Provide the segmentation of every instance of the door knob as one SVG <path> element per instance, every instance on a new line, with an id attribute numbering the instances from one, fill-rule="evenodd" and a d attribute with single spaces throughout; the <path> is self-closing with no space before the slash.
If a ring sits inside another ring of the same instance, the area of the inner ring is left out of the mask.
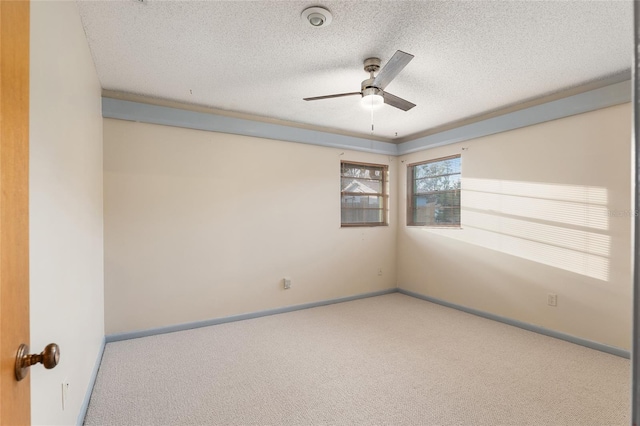
<path id="1" fill-rule="evenodd" d="M 28 373 L 28 368 L 32 365 L 39 363 L 42 363 L 46 369 L 51 369 L 58 365 L 60 357 L 60 351 L 58 345 L 53 342 L 45 347 L 44 351 L 39 354 L 29 354 L 29 346 L 25 344 L 21 344 L 16 355 L 15 372 L 16 378 L 19 382 L 26 377 Z"/>

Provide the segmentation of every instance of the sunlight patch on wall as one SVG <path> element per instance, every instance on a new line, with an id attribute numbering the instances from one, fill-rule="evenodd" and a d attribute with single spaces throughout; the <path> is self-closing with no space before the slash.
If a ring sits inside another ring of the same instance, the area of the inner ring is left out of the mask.
<path id="1" fill-rule="evenodd" d="M 470 178 L 465 178 L 462 182 L 462 203 L 463 207 L 502 214 L 602 230 L 607 230 L 609 226 L 606 188 L 590 187 L 581 187 L 562 185 L 554 189 L 548 184 L 539 184 L 516 182 L 494 181 Z M 502 188 L 506 189 L 504 193 L 500 192 Z M 519 188 L 523 189 L 521 193 L 517 192 Z M 561 198 L 563 193 L 566 198 Z M 539 188 L 539 192 L 534 191 Z"/>
<path id="2" fill-rule="evenodd" d="M 433 228 L 422 228 L 426 231 L 586 276 L 605 281 L 609 280 L 611 237 L 606 232 L 609 226 L 607 205 L 608 195 L 606 188 L 547 184 L 466 178 L 462 183 L 462 230 L 458 231 Z"/>
<path id="3" fill-rule="evenodd" d="M 591 187 L 575 185 L 541 183 L 471 178 L 464 178 L 462 184 L 464 189 L 504 195 L 512 195 L 531 198 L 541 198 L 551 200 L 571 201 L 606 206 L 608 203 L 608 192 L 606 188 L 600 187 Z"/>
<path id="4" fill-rule="evenodd" d="M 464 227 L 469 230 L 470 237 L 489 248 L 511 254 L 523 258 L 602 280 L 607 282 L 609 273 L 609 257 L 611 241 L 608 235 L 508 218 L 501 218 L 491 215 L 469 211 L 464 213 Z"/>
<path id="5" fill-rule="evenodd" d="M 494 215 L 470 211 L 464 211 L 464 225 L 488 231 L 520 238 L 553 246 L 606 257 L 610 254 L 611 239 L 609 235 L 557 226 L 510 218 L 501 218 Z"/>

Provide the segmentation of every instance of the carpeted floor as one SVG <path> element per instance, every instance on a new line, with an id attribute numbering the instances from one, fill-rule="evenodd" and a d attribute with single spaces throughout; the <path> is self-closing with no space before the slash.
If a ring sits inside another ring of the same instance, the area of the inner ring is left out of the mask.
<path id="1" fill-rule="evenodd" d="M 107 344 L 85 421 L 86 425 L 481 425 L 628 425 L 630 417 L 630 364 L 628 360 L 395 293 L 388 295 L 192 330 Z"/>

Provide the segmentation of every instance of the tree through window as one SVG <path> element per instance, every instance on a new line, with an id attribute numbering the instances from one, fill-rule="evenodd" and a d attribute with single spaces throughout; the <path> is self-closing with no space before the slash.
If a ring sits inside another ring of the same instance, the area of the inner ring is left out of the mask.
<path id="1" fill-rule="evenodd" d="M 450 157 L 442 158 L 421 163 L 412 164 L 408 166 L 408 192 L 407 225 L 414 226 L 460 227 L 461 173 L 461 159 L 460 155 Z"/>

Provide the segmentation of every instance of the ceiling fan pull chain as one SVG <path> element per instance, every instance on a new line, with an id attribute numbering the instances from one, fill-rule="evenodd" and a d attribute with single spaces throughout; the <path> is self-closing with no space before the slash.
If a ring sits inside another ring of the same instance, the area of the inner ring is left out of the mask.
<path id="1" fill-rule="evenodd" d="M 373 136 L 374 130 L 374 110 L 373 105 L 372 103 L 371 110 L 371 133 Z"/>

